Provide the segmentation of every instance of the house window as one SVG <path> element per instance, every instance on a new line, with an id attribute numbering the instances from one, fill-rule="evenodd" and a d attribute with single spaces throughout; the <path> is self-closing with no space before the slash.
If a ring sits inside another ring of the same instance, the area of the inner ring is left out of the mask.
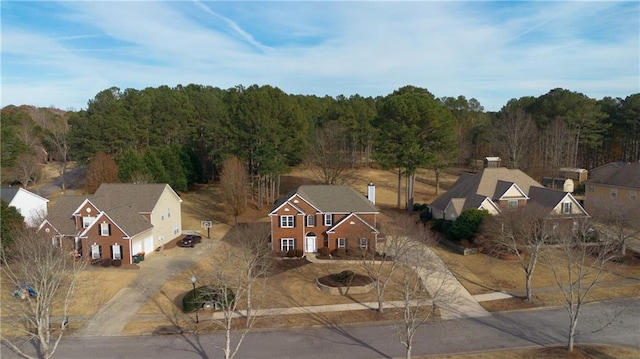
<path id="1" fill-rule="evenodd" d="M 324 225 L 327 226 L 331 226 L 332 224 L 332 215 L 330 214 L 324 214 Z"/>
<path id="2" fill-rule="evenodd" d="M 167 217 L 170 218 L 171 216 L 170 208 L 168 208 L 167 211 Z"/>
<path id="3" fill-rule="evenodd" d="M 87 228 L 95 221 L 96 217 L 95 217 L 85 216 L 87 217 L 82 217 L 83 224 L 83 228 Z"/>
<path id="4" fill-rule="evenodd" d="M 307 218 L 307 226 L 310 227 L 314 227 L 316 224 L 316 219 L 315 215 L 308 215 Z"/>
<path id="5" fill-rule="evenodd" d="M 507 209 L 517 209 L 518 207 L 518 201 L 517 199 L 513 200 L 514 199 L 507 201 Z"/>
<path id="6" fill-rule="evenodd" d="M 588 192 L 592 193 L 596 190 L 595 189 L 593 185 L 589 185 L 588 188 Z"/>
<path id="7" fill-rule="evenodd" d="M 337 248 L 346 248 L 346 238 L 338 238 L 337 241 Z"/>
<path id="8" fill-rule="evenodd" d="M 364 250 L 368 249 L 368 246 L 369 242 L 367 238 L 360 238 L 359 241 L 359 248 Z"/>
<path id="9" fill-rule="evenodd" d="M 637 191 L 633 190 L 630 190 L 629 195 L 630 200 L 636 200 L 637 198 Z"/>
<path id="10" fill-rule="evenodd" d="M 97 259 L 101 258 L 101 246 L 97 244 L 94 243 L 91 247 L 91 258 L 93 259 Z"/>
<path id="11" fill-rule="evenodd" d="M 285 228 L 293 228 L 294 226 L 294 216 L 292 215 L 284 215 L 280 217 L 280 227 Z"/>
<path id="12" fill-rule="evenodd" d="M 110 234 L 110 227 L 109 223 L 101 223 L 100 226 L 100 232 L 101 236 L 109 236 Z"/>
<path id="13" fill-rule="evenodd" d="M 570 214 L 571 212 L 571 202 L 565 202 L 563 203 L 562 204 L 562 213 L 565 214 Z"/>
<path id="14" fill-rule="evenodd" d="M 617 190 L 618 189 L 614 188 L 612 190 L 611 188 L 610 196 L 611 194 L 611 198 L 616 198 L 617 196 Z"/>
<path id="15" fill-rule="evenodd" d="M 122 258 L 122 253 L 121 248 L 123 248 L 119 245 L 113 245 L 111 246 L 112 252 L 112 259 L 117 260 L 121 260 Z"/>
<path id="16" fill-rule="evenodd" d="M 289 251 L 290 250 L 294 250 L 295 248 L 295 242 L 293 238 L 282 238 L 281 241 L 281 250 L 285 252 Z"/>

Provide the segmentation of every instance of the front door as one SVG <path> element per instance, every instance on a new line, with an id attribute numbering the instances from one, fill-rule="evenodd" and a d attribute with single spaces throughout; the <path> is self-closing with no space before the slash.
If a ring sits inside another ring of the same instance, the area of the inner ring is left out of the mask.
<path id="1" fill-rule="evenodd" d="M 308 236 L 306 237 L 305 238 L 305 252 L 308 253 L 312 253 L 316 252 L 316 236 Z"/>

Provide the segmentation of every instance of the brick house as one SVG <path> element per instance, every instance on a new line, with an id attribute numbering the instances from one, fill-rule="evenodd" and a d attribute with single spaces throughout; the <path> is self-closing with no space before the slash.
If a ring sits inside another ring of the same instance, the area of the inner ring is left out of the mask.
<path id="1" fill-rule="evenodd" d="M 293 191 L 277 202 L 269 214 L 271 225 L 271 240 L 272 250 L 286 252 L 293 249 L 303 250 L 306 254 L 316 252 L 319 248 L 326 247 L 332 250 L 339 248 L 359 248 L 369 250 L 374 250 L 380 233 L 377 227 L 377 216 L 379 212 L 374 204 L 375 189 L 371 183 L 368 189 L 368 198 L 348 186 L 336 185 L 304 185 Z"/>
<path id="2" fill-rule="evenodd" d="M 47 217 L 37 230 L 51 237 L 54 244 L 75 252 L 77 256 L 90 260 L 99 259 L 120 259 L 125 264 L 131 264 L 133 255 L 143 252 L 149 254 L 166 243 L 181 235 L 181 199 L 168 184 L 102 184 L 92 197 L 73 196 L 62 196 L 51 209 Z"/>

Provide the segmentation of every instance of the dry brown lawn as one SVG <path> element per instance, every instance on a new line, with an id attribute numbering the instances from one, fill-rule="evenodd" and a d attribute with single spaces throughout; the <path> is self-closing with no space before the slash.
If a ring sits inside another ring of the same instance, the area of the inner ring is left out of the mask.
<path id="1" fill-rule="evenodd" d="M 376 302 L 376 295 L 374 290 L 364 294 L 356 294 L 341 296 L 329 295 L 319 290 L 315 284 L 315 279 L 330 274 L 338 273 L 344 270 L 351 270 L 359 274 L 365 274 L 364 270 L 359 263 L 347 264 L 337 260 L 330 263 L 306 263 L 295 268 L 284 270 L 278 270 L 279 263 L 275 263 L 274 273 L 266 278 L 257 280 L 254 287 L 253 307 L 263 309 L 340 304 L 359 302 Z M 214 260 L 210 258 L 203 258 L 196 266 L 179 274 L 164 285 L 160 292 L 141 308 L 138 314 L 151 314 L 174 313 L 177 308 L 181 308 L 182 298 L 191 288 L 189 279 L 194 273 L 206 283 L 207 273 L 211 273 L 214 269 Z M 386 291 L 385 300 L 400 300 L 400 289 L 390 283 Z M 212 257 L 225 252 L 230 246 L 223 242 L 213 253 Z M 285 266 L 290 259 L 278 259 Z M 392 275 L 397 279 L 400 274 L 396 272 Z M 240 303 L 240 309 L 245 309 L 244 303 Z M 391 279 L 391 283 L 399 281 Z"/>

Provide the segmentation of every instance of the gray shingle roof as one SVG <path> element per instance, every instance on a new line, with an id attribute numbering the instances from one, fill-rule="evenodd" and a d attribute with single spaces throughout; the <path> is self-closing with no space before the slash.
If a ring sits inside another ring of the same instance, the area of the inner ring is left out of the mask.
<path id="1" fill-rule="evenodd" d="M 538 187 L 532 188 L 531 188 L 529 193 L 530 201 L 534 202 L 546 208 L 552 209 L 557 206 L 560 201 L 565 197 L 567 193 L 559 190 L 543 187 L 538 188 Z"/>
<path id="2" fill-rule="evenodd" d="M 11 187 L 7 187 L 9 188 L 1 188 L 0 192 L 0 196 L 5 202 L 10 203 L 16 195 L 19 189 L 20 188 Z"/>
<path id="3" fill-rule="evenodd" d="M 54 205 L 50 208 L 46 219 L 61 233 L 65 235 L 76 235 L 79 231 L 75 228 L 75 224 L 73 216 L 74 211 L 79 207 L 86 198 L 82 196 L 68 195 L 64 195 L 59 198 Z"/>
<path id="4" fill-rule="evenodd" d="M 623 187 L 640 189 L 640 161 L 628 164 L 612 163 L 594 169 L 592 173 L 593 174 L 592 179 L 588 180 L 587 183 L 601 184 L 619 187 Z"/>
<path id="5" fill-rule="evenodd" d="M 295 192 L 311 204 L 322 212 L 327 213 L 377 213 L 378 211 L 374 204 L 367 199 L 364 195 L 347 186 L 339 185 L 302 185 Z M 286 199 L 291 198 L 289 194 Z"/>
<path id="6" fill-rule="evenodd" d="M 90 200 L 100 209 L 106 211 L 121 207 L 126 204 L 132 207 L 138 212 L 151 213 L 162 193 L 168 185 L 166 184 L 142 184 L 120 183 L 102 183 Z"/>

